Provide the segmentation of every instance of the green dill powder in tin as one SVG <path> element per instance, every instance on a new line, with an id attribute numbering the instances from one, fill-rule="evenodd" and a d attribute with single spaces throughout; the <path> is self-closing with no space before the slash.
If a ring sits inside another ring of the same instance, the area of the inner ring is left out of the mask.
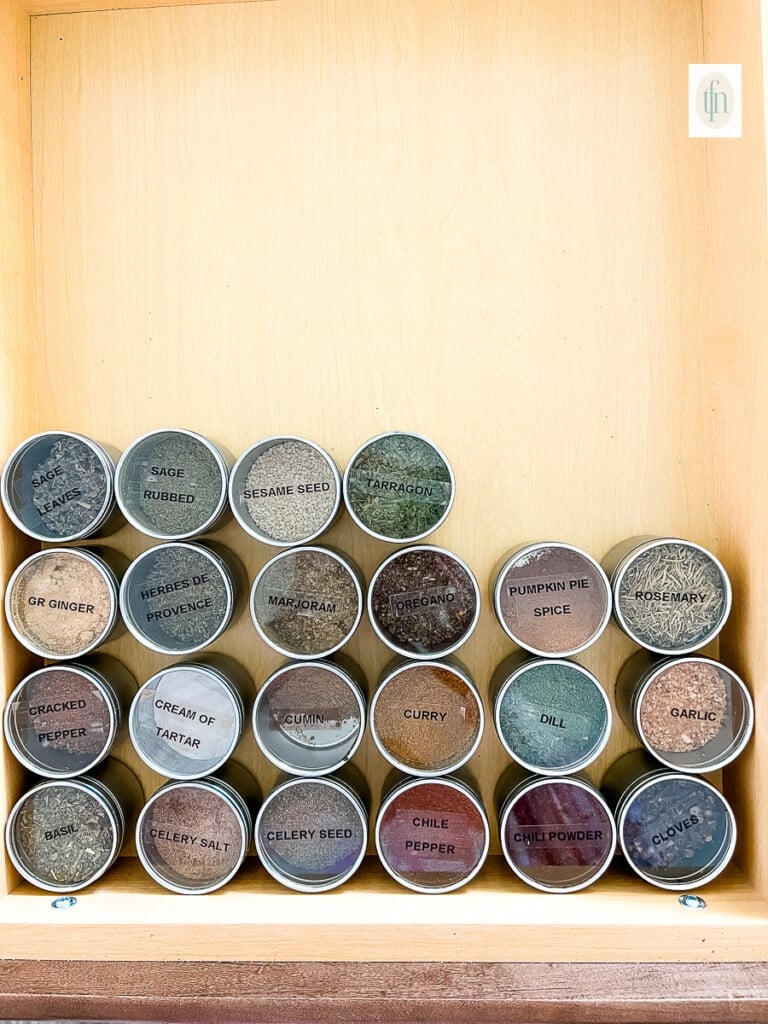
<path id="1" fill-rule="evenodd" d="M 413 540 L 423 537 L 437 528 L 449 511 L 453 496 L 452 474 L 447 462 L 436 447 L 424 438 L 409 433 L 390 433 L 371 440 L 354 456 L 345 476 L 345 495 L 350 514 L 367 530 L 379 538 L 396 541 Z"/>

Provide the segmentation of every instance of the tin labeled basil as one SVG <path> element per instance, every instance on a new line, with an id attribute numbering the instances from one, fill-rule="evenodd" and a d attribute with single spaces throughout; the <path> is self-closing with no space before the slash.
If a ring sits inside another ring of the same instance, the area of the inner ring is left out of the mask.
<path id="1" fill-rule="evenodd" d="M 619 675 L 616 689 L 617 703 L 625 722 L 632 728 L 651 754 L 668 767 L 696 774 L 716 770 L 731 762 L 742 752 L 752 735 L 754 716 L 752 699 L 743 681 L 729 668 L 715 660 L 700 656 L 687 656 L 680 658 L 655 659 L 645 652 L 639 652 L 626 663 Z"/>
<path id="2" fill-rule="evenodd" d="M 136 688 L 134 679 L 124 666 L 113 659 L 102 657 L 80 664 L 51 665 L 31 673 L 17 685 L 7 702 L 4 715 L 4 729 L 6 740 L 14 756 L 31 771 L 48 778 L 69 778 L 91 770 L 106 757 L 115 741 L 124 715 Z"/>
<path id="3" fill-rule="evenodd" d="M 194 537 L 213 529 L 218 523 L 227 507 L 228 459 L 224 452 L 208 439 L 191 431 L 177 428 L 152 431 L 133 442 L 120 458 L 116 470 L 115 484 L 117 501 L 127 520 L 138 530 L 159 540 L 180 540 Z"/>
<path id="4" fill-rule="evenodd" d="M 430 659 L 442 657 L 455 651 L 469 638 L 477 623 L 480 611 L 480 593 L 475 576 L 466 564 L 457 556 L 446 550 L 428 544 L 399 550 L 387 558 L 374 573 L 368 592 L 368 611 L 372 626 L 379 637 L 390 649 L 406 658 Z"/>
<path id="5" fill-rule="evenodd" d="M 347 508 L 354 521 L 371 536 L 385 541 L 414 542 L 423 539 L 439 527 L 448 515 L 454 499 L 454 476 L 448 460 L 432 442 L 418 434 L 396 431 L 380 435 L 366 442 L 353 456 L 344 474 L 344 495 Z"/>
<path id="6" fill-rule="evenodd" d="M 246 532 L 264 543 L 280 547 L 311 543 L 331 526 L 339 510 L 341 499 L 341 480 L 339 472 L 331 456 L 317 444 L 304 438 L 291 435 L 280 435 L 262 440 L 245 451 L 235 464 L 229 484 L 230 503 L 235 517 Z"/>
<path id="7" fill-rule="evenodd" d="M 556 779 L 527 774 L 523 769 L 513 766 L 504 774 L 497 788 L 500 836 L 503 854 L 510 868 L 526 884 L 541 891 L 566 893 L 582 890 L 597 881 L 609 867 L 616 848 L 616 829 L 610 809 L 599 791 L 586 780 L 577 776 Z"/>
<path id="8" fill-rule="evenodd" d="M 603 750 L 609 738 L 612 722 L 611 707 L 604 690 L 594 675 L 581 665 L 564 659 L 532 659 L 520 654 L 513 654 L 500 665 L 493 677 L 491 688 L 495 694 L 494 713 L 497 732 L 502 744 L 511 757 L 527 770 L 547 775 L 566 775 L 580 770 L 593 762 Z"/>
<path id="9" fill-rule="evenodd" d="M 0 485 L 3 505 L 9 517 L 20 530 L 39 541 L 63 544 L 86 538 L 117 525 L 110 517 L 114 506 L 114 463 L 111 455 L 100 445 L 83 435 L 64 431 L 52 431 L 38 434 L 24 441 L 10 456 L 4 468 Z"/>
<path id="10" fill-rule="evenodd" d="M 252 619 L 259 634 L 273 649 L 286 656 L 301 659 L 317 659 L 333 654 L 349 640 L 357 628 L 362 617 L 363 587 L 361 573 L 348 557 L 330 548 L 306 546 L 278 553 L 261 569 L 253 583 L 250 602 Z"/>
<path id="11" fill-rule="evenodd" d="M 260 689 L 254 705 L 252 721 L 255 737 L 260 749 L 270 762 L 288 773 L 304 776 L 314 776 L 328 774 L 342 767 L 357 752 L 365 729 L 366 705 L 361 673 L 348 659 L 343 659 L 343 664 L 329 661 L 307 661 L 287 663 L 271 674 Z"/>
<path id="12" fill-rule="evenodd" d="M 617 545 L 604 560 L 604 567 L 610 576 L 614 599 L 614 614 L 619 625 L 629 637 L 642 647 L 659 654 L 672 656 L 692 653 L 714 639 L 722 629 L 730 612 L 732 600 L 731 584 L 723 566 L 711 552 L 693 542 L 675 538 L 637 537 Z"/>
<path id="13" fill-rule="evenodd" d="M 735 818 L 732 809 L 720 792 L 702 778 L 673 771 L 661 766 L 646 751 L 638 750 L 624 755 L 609 768 L 600 787 L 614 811 L 620 844 L 629 865 L 641 878 L 660 888 L 671 890 L 687 890 L 709 883 L 727 867 L 735 849 L 737 835 Z"/>

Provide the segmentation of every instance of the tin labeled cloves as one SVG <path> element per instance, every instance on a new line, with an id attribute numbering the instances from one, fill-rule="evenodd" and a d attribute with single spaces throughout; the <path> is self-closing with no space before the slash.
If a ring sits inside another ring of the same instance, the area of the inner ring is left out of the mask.
<path id="1" fill-rule="evenodd" d="M 258 804 L 258 788 L 252 776 L 241 766 L 231 762 L 216 775 L 193 781 L 172 781 L 157 790 L 142 808 L 136 827 L 136 847 L 138 856 L 147 873 L 164 888 L 181 894 L 202 894 L 212 892 L 226 885 L 242 867 L 251 842 L 254 813 Z"/>
<path id="2" fill-rule="evenodd" d="M 450 775 L 432 779 L 404 778 L 394 772 L 385 782 L 381 806 L 376 819 L 375 839 L 377 852 L 384 868 L 399 884 L 414 891 L 426 893 L 443 893 L 458 889 L 474 878 L 484 864 L 489 849 L 490 833 L 487 816 L 479 796 L 467 776 Z"/>
<path id="3" fill-rule="evenodd" d="M 15 449 L 5 465 L 0 483 L 3 506 L 14 524 L 26 534 L 42 542 L 65 544 L 116 528 L 117 522 L 111 519 L 114 503 L 114 460 L 105 448 L 83 435 L 65 431 L 50 431 L 31 436 Z"/>
<path id="4" fill-rule="evenodd" d="M 336 661 L 302 661 L 285 664 L 271 674 L 260 689 L 253 708 L 252 723 L 255 737 L 260 749 L 270 762 L 287 773 L 303 776 L 318 776 L 336 771 L 350 760 L 359 747 L 365 729 L 366 703 L 360 670 L 349 659 L 343 658 Z"/>
<path id="5" fill-rule="evenodd" d="M 216 527 L 227 508 L 228 458 L 222 449 L 203 436 L 188 430 L 176 428 L 151 431 L 134 441 L 121 456 L 116 468 L 115 483 L 116 499 L 128 522 L 141 532 L 160 540 L 181 540 L 196 537 Z"/>
<path id="6" fill-rule="evenodd" d="M 600 787 L 614 812 L 621 848 L 631 868 L 643 879 L 660 888 L 671 890 L 687 890 L 709 883 L 726 868 L 734 852 L 737 835 L 735 817 L 729 804 L 717 789 L 702 778 L 669 770 L 658 763 L 644 750 L 635 750 L 621 757 L 608 769 Z"/>
<path id="7" fill-rule="evenodd" d="M 612 710 L 605 691 L 595 676 L 583 666 L 566 659 L 530 658 L 518 652 L 505 659 L 495 672 L 491 685 L 494 695 L 494 719 L 500 741 L 511 757 L 529 771 L 551 776 L 566 775 L 582 770 L 597 758 L 607 744 L 612 724 Z"/>
<path id="8" fill-rule="evenodd" d="M 230 503 L 235 517 L 244 530 L 259 541 L 278 547 L 310 544 L 331 526 L 339 511 L 341 499 L 341 478 L 335 462 L 325 450 L 310 440 L 292 435 L 279 435 L 263 439 L 249 448 L 240 456 L 233 469 L 229 486 Z"/>
<path id="9" fill-rule="evenodd" d="M 608 805 L 598 790 L 582 777 L 549 778 L 528 774 L 517 766 L 511 766 L 500 780 L 496 793 L 502 850 L 509 867 L 525 884 L 545 892 L 575 892 L 590 886 L 602 876 L 609 867 L 616 848 L 616 828 Z"/>
<path id="10" fill-rule="evenodd" d="M 6 826 L 6 848 L 12 862 L 21 875 L 34 886 L 50 892 L 72 892 L 83 888 L 102 876 L 115 861 L 141 801 L 141 789 L 133 773 L 121 763 L 109 758 L 91 774 L 72 779 L 49 780 L 38 784 L 24 794 L 11 810 Z"/>
<path id="11" fill-rule="evenodd" d="M 49 665 L 30 674 L 17 685 L 6 704 L 4 715 L 4 729 L 6 740 L 13 754 L 26 767 L 45 778 L 69 778 L 90 771 L 106 757 L 114 743 L 131 699 L 136 689 L 135 681 L 126 668 L 114 659 L 102 656 L 81 664 Z"/>
<path id="12" fill-rule="evenodd" d="M 270 875 L 287 888 L 303 892 L 323 892 L 339 887 L 357 871 L 364 859 L 368 835 L 367 792 L 362 777 L 348 764 L 341 772 L 316 778 L 283 778 L 266 797 L 257 817 L 255 828 L 256 847 L 262 863 Z"/>
<path id="13" fill-rule="evenodd" d="M 717 770 L 734 760 L 742 751 L 751 737 L 754 721 L 754 710 L 751 697 L 744 683 L 735 672 L 715 660 L 700 656 L 688 656 L 680 658 L 655 659 L 645 652 L 638 652 L 625 665 L 619 674 L 616 690 L 617 703 L 624 720 L 634 731 L 651 754 L 668 767 L 696 774 Z"/>
<path id="14" fill-rule="evenodd" d="M 730 613 L 732 598 L 731 584 L 723 566 L 713 554 L 698 544 L 677 538 L 637 537 L 617 545 L 604 560 L 604 568 L 610 577 L 614 600 L 614 615 L 619 626 L 637 644 L 655 653 L 670 656 L 692 653 L 714 639 L 723 627 Z"/>

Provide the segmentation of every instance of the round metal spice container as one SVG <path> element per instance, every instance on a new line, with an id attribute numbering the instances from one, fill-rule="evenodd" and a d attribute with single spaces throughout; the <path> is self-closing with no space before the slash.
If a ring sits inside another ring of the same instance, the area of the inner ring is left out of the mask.
<path id="1" fill-rule="evenodd" d="M 717 661 L 699 656 L 659 660 L 644 652 L 639 652 L 628 661 L 619 674 L 616 690 L 617 703 L 624 720 L 635 732 L 646 748 L 663 764 L 674 769 L 695 773 L 714 771 L 728 764 L 741 753 L 752 735 L 754 716 L 752 699 L 744 683 L 733 671 Z"/>
<path id="2" fill-rule="evenodd" d="M 147 433 L 132 443 L 120 458 L 116 469 L 115 486 L 117 502 L 129 523 L 145 534 L 161 540 L 180 540 L 198 536 L 214 528 L 227 508 L 227 487 L 229 468 L 225 454 L 211 441 L 192 431 L 181 429 L 162 429 Z"/>
<path id="3" fill-rule="evenodd" d="M 238 765 L 230 764 L 225 773 L 191 782 L 173 781 L 158 789 L 141 810 L 136 828 L 136 847 L 138 856 L 147 873 L 164 888 L 181 894 L 202 894 L 215 891 L 230 881 L 242 866 L 250 845 L 253 823 L 251 810 L 258 803 L 258 790 L 252 776 Z"/>
<path id="4" fill-rule="evenodd" d="M 271 763 L 291 774 L 309 776 L 328 774 L 342 767 L 357 751 L 364 733 L 366 708 L 364 692 L 356 680 L 361 678 L 358 669 L 345 658 L 343 666 L 327 661 L 307 661 L 288 663 L 271 674 L 260 689 L 253 708 L 252 723 L 256 740 L 261 751 Z"/>
<path id="5" fill-rule="evenodd" d="M 237 461 L 232 472 L 229 487 L 230 503 L 235 517 L 246 532 L 264 543 L 282 547 L 312 542 L 332 524 L 339 510 L 341 499 L 341 481 L 339 472 L 331 456 L 314 442 L 296 436 L 286 435 L 267 438 L 249 448 Z"/>
<path id="6" fill-rule="evenodd" d="M 413 542 L 423 539 L 438 528 L 450 512 L 454 497 L 454 475 L 448 460 L 432 442 L 418 434 L 397 431 L 382 434 L 366 442 L 353 456 L 344 474 L 344 495 L 347 508 L 354 521 L 371 536 L 384 541 Z"/>
<path id="7" fill-rule="evenodd" d="M 481 869 L 487 856 L 490 840 L 490 832 L 486 814 L 479 797 L 468 783 L 455 776 L 445 776 L 438 779 L 401 778 L 393 784 L 389 779 L 385 786 L 385 794 L 376 821 L 375 838 L 378 855 L 385 869 L 398 883 L 411 890 L 427 893 L 443 893 L 457 889 L 469 882 Z"/>
<path id="8" fill-rule="evenodd" d="M 513 766 L 513 772 L 501 780 L 498 795 L 500 839 L 504 856 L 512 871 L 525 883 L 541 891 L 566 893 L 581 890 L 591 885 L 604 874 L 611 862 L 616 848 L 616 828 L 609 808 L 599 791 L 586 780 L 576 776 L 555 779 L 525 774 Z"/>
<path id="9" fill-rule="evenodd" d="M 498 621 L 506 633 L 515 643 L 536 655 L 567 657 L 583 651 L 602 635 L 611 617 L 611 591 L 607 576 L 597 562 L 586 553 L 570 545 L 552 542 L 540 542 L 519 547 L 506 557 L 494 576 L 493 601 Z"/>
<path id="10" fill-rule="evenodd" d="M 455 770 L 468 761 L 477 749 L 483 734 L 484 710 L 479 693 L 465 670 L 455 662 L 420 661 L 416 662 L 399 662 L 385 670 L 371 704 L 371 733 L 380 752 L 395 767 L 410 774 L 423 777 L 436 776 Z"/>
<path id="11" fill-rule="evenodd" d="M 91 770 L 107 756 L 115 740 L 125 710 L 135 689 L 135 682 L 128 670 L 113 659 L 102 658 L 90 663 L 47 666 L 28 675 L 16 686 L 5 707 L 4 726 L 6 741 L 17 760 L 32 771 L 47 778 L 69 778 Z"/>
<path id="12" fill-rule="evenodd" d="M 581 665 L 562 659 L 532 659 L 517 653 L 504 660 L 494 675 L 490 689 L 495 693 L 494 712 L 496 728 L 501 743 L 512 758 L 530 771 L 551 776 L 567 775 L 585 768 L 599 756 L 608 741 L 612 724 L 612 711 L 604 690 L 594 675 Z"/>
<path id="13" fill-rule="evenodd" d="M 478 621 L 480 610 L 480 595 L 476 579 L 467 565 L 453 553 L 430 545 L 422 545 L 399 550 L 387 558 L 374 573 L 368 593 L 368 611 L 371 623 L 378 636 L 390 649 L 406 658 L 430 659 L 443 657 L 458 649 L 470 636 Z"/>
<path id="14" fill-rule="evenodd" d="M 141 790 L 135 777 L 125 765 L 110 759 L 105 762 L 92 774 L 73 779 L 42 782 L 24 794 L 12 809 L 6 825 L 6 849 L 15 867 L 24 878 L 36 887 L 52 892 L 71 892 L 83 888 L 102 876 L 113 863 L 121 848 L 132 817 L 141 799 Z"/>
<path id="15" fill-rule="evenodd" d="M 329 547 L 298 547 L 277 554 L 261 569 L 253 583 L 250 605 L 252 618 L 257 631 L 268 645 L 285 656 L 302 659 L 315 659 L 328 656 L 343 646 L 355 632 L 362 616 L 363 598 L 362 580 L 359 571 L 349 558 Z"/>
<path id="16" fill-rule="evenodd" d="M 365 855 L 368 831 L 366 802 L 360 782 L 347 766 L 340 774 L 318 778 L 293 778 L 283 780 L 267 795 L 257 817 L 255 835 L 257 851 L 264 866 L 271 876 L 288 888 L 303 892 L 321 892 L 336 888 L 349 879 L 359 868 Z"/>
<path id="17" fill-rule="evenodd" d="M 103 557 L 83 548 L 52 548 L 33 554 L 20 564 L 11 577 L 5 595 L 5 610 L 8 623 L 15 636 L 24 647 L 43 658 L 62 660 L 81 657 L 106 642 L 118 622 L 118 581 L 114 571 Z"/>
<path id="18" fill-rule="evenodd" d="M 234 617 L 245 582 L 245 572 L 236 558 L 219 547 L 193 542 L 171 542 L 153 547 L 138 556 L 130 565 L 124 576 L 120 592 L 120 606 L 126 625 L 135 638 L 147 647 L 159 653 L 177 655 L 191 654 L 201 650 L 216 640 L 228 626 Z"/>
<path id="19" fill-rule="evenodd" d="M 644 751 L 638 750 L 625 755 L 612 765 L 604 777 L 601 788 L 614 812 L 622 850 L 631 868 L 643 879 L 658 887 L 670 890 L 690 889 L 710 882 L 724 870 L 733 855 L 737 834 L 733 811 L 723 796 L 704 779 L 662 768 Z"/>
<path id="20" fill-rule="evenodd" d="M 153 675 L 139 690 L 131 706 L 129 717 L 130 736 L 137 753 L 150 768 L 167 777 L 186 780 L 200 778 L 214 772 L 228 760 L 241 737 L 244 721 L 245 680 L 234 671 L 227 658 L 215 657 L 205 661 L 174 664 Z"/>
<path id="21" fill-rule="evenodd" d="M 610 577 L 614 598 L 614 615 L 620 627 L 637 644 L 658 654 L 677 655 L 691 653 L 709 643 L 722 629 L 730 612 L 732 600 L 731 584 L 724 568 L 712 553 L 692 542 L 674 538 L 641 538 L 625 541 L 612 550 L 604 561 L 604 566 Z"/>
<path id="22" fill-rule="evenodd" d="M 67 543 L 92 536 L 106 526 L 114 505 L 114 463 L 105 449 L 88 438 L 75 433 L 57 431 L 38 434 L 24 441 L 10 456 L 3 470 L 0 490 L 3 505 L 9 517 L 19 529 L 31 537 L 44 542 Z"/>

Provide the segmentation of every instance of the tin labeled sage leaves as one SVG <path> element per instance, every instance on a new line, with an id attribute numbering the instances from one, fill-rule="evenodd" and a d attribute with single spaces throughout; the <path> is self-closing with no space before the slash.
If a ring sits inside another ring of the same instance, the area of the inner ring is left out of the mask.
<path id="1" fill-rule="evenodd" d="M 448 515 L 454 499 L 454 475 L 446 457 L 432 442 L 417 434 L 405 432 L 389 432 L 367 441 L 353 456 L 344 474 L 344 495 L 348 511 L 356 523 L 371 536 L 385 541 L 414 542 L 422 539 L 438 528 Z"/>

